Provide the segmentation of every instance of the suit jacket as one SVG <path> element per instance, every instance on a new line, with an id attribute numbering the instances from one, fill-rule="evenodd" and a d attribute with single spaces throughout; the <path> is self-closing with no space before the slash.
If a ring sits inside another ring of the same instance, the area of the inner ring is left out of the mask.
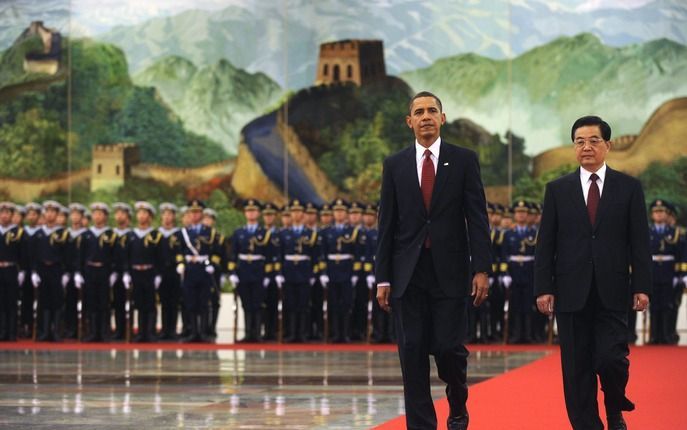
<path id="1" fill-rule="evenodd" d="M 433 261 L 440 288 L 449 298 L 468 295 L 472 276 L 476 272 L 490 272 L 492 263 L 491 248 L 486 210 L 486 204 L 477 156 L 474 152 L 442 141 L 429 213 L 425 210 L 417 174 L 415 145 L 411 146 L 387 158 L 384 163 L 379 214 L 379 232 L 376 259 L 376 279 L 378 283 L 389 282 L 392 287 L 392 296 L 397 298 L 402 296 L 412 276 L 426 237 L 430 236 Z"/>
<path id="2" fill-rule="evenodd" d="M 578 168 L 575 172 L 562 177 L 547 184 L 542 217 L 535 255 L 535 295 L 552 294 L 556 297 L 556 310 L 563 312 L 574 312 L 582 309 L 586 302 L 594 279 L 603 305 L 610 310 L 627 311 L 633 293 L 651 293 L 651 256 L 649 250 L 649 234 L 644 195 L 639 180 L 608 168 L 594 226 L 589 220 Z"/>

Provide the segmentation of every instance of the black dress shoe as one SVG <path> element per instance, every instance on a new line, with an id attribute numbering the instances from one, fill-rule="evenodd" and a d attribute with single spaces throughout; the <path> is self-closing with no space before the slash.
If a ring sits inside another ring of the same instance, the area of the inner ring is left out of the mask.
<path id="1" fill-rule="evenodd" d="M 627 430 L 627 426 L 623 418 L 622 413 L 618 413 L 616 414 L 612 414 L 607 417 L 608 430 Z"/>
<path id="2" fill-rule="evenodd" d="M 447 430 L 467 430 L 469 421 L 469 415 L 466 413 L 465 415 L 455 416 L 449 416 L 447 422 Z"/>

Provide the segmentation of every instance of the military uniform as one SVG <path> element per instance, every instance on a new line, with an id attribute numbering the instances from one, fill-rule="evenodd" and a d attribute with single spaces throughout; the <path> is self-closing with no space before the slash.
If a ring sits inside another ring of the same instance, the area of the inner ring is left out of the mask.
<path id="1" fill-rule="evenodd" d="M 158 292 L 161 308 L 161 317 L 162 327 L 159 340 L 174 340 L 177 336 L 177 324 L 181 301 L 181 286 L 180 277 L 175 268 L 176 264 L 176 257 L 180 252 L 180 247 L 183 240 L 180 231 L 177 227 L 165 228 L 161 226 L 157 230 L 162 236 L 159 243 L 160 259 L 160 267 L 161 283 Z M 176 214 L 178 210 L 176 206 L 170 203 L 162 203 L 159 208 L 161 213 L 165 211 L 171 211 Z"/>
<path id="2" fill-rule="evenodd" d="M 75 228 L 71 227 L 67 229 L 68 233 L 68 238 L 65 252 L 66 256 L 66 265 L 65 269 L 69 275 L 69 280 L 65 292 L 64 323 L 64 338 L 76 338 L 78 334 L 79 314 L 78 304 L 79 302 L 79 293 L 74 283 L 74 275 L 79 269 L 77 260 L 78 256 L 77 241 L 78 237 L 87 230 L 82 227 Z M 82 204 L 76 203 L 72 203 L 69 207 L 71 211 L 77 211 L 85 214 L 86 209 Z"/>
<path id="3" fill-rule="evenodd" d="M 672 343 L 674 329 L 672 325 L 672 310 L 675 305 L 674 298 L 674 288 L 678 288 L 680 272 L 676 272 L 676 264 L 681 261 L 680 239 L 676 229 L 666 224 L 658 225 L 653 223 L 650 227 L 650 243 L 652 258 L 652 273 L 653 291 L 650 308 L 650 326 L 651 332 L 650 343 L 657 344 L 665 344 Z M 656 200 L 651 205 L 651 210 L 668 210 L 662 200 Z"/>
<path id="4" fill-rule="evenodd" d="M 245 225 L 235 230 L 231 238 L 230 252 L 227 267 L 230 279 L 237 289 L 241 302 L 244 314 L 244 325 L 245 335 L 241 342 L 256 342 L 261 340 L 261 333 L 263 305 L 269 281 L 267 275 L 268 269 L 273 269 L 272 256 L 268 253 L 272 250 L 271 246 L 273 232 L 267 230 L 257 224 Z M 256 199 L 249 199 L 244 202 L 244 210 L 252 210 L 259 211 L 262 207 Z"/>
<path id="5" fill-rule="evenodd" d="M 366 278 L 367 274 L 364 269 L 366 262 L 371 261 L 371 256 L 369 246 L 367 242 L 360 258 L 360 263 L 354 273 L 355 278 L 354 293 L 354 298 L 351 313 L 351 339 L 357 341 L 367 339 L 366 329 L 367 331 L 367 313 L 369 294 Z M 350 203 L 349 214 L 357 213 L 362 214 L 365 206 L 363 203 L 354 201 Z M 366 242 L 367 236 L 367 232 L 362 223 L 353 226 L 356 235 L 364 236 Z"/>
<path id="6" fill-rule="evenodd" d="M 115 248 L 117 244 L 117 235 L 107 226 L 100 227 L 92 226 L 80 235 L 77 239 L 79 271 L 74 275 L 74 281 L 79 289 L 83 283 L 83 292 L 85 312 L 88 316 L 88 334 L 83 340 L 88 342 L 108 340 L 110 332 L 110 289 L 113 283 Z M 91 211 L 99 210 L 109 214 L 109 207 L 103 203 L 92 203 Z"/>
<path id="7" fill-rule="evenodd" d="M 311 288 L 315 281 L 319 263 L 318 246 L 318 233 L 303 225 L 294 225 L 280 230 L 279 239 L 281 261 L 279 274 L 284 278 L 284 309 L 287 316 L 289 336 L 284 340 L 288 341 L 304 342 L 309 335 Z M 299 200 L 293 200 L 289 205 L 291 211 L 306 209 Z"/>
<path id="8" fill-rule="evenodd" d="M 220 268 L 221 259 L 216 244 L 217 231 L 200 223 L 187 225 L 180 230 L 182 239 L 177 257 L 177 270 L 182 276 L 182 287 L 184 306 L 188 313 L 189 329 L 189 334 L 184 340 L 188 342 L 199 341 L 203 342 L 208 340 L 205 336 L 207 325 L 210 303 L 210 296 L 214 281 L 213 273 Z M 200 200 L 192 200 L 188 205 L 190 211 L 201 211 L 206 207 Z"/>
<path id="9" fill-rule="evenodd" d="M 504 317 L 504 307 L 506 294 L 502 279 L 503 274 L 507 272 L 507 263 L 502 260 L 502 249 L 505 238 L 505 231 L 498 226 L 490 225 L 490 235 L 492 246 L 492 253 L 494 260 L 492 264 L 492 274 L 490 280 L 491 287 L 488 299 L 489 307 L 489 339 L 495 341 L 502 340 L 505 322 Z M 493 210 L 497 213 L 503 213 L 503 206 L 494 203 Z"/>
<path id="10" fill-rule="evenodd" d="M 224 271 L 218 270 L 213 273 L 214 281 L 215 281 L 211 287 L 210 302 L 210 309 L 211 311 L 208 316 L 208 329 L 205 335 L 217 338 L 217 330 L 216 330 L 221 302 L 221 288 L 223 272 Z M 221 267 L 225 267 L 227 262 L 227 257 L 225 238 L 222 233 L 216 235 L 216 248 L 221 261 L 219 265 Z M 208 217 L 212 219 L 212 226 L 216 222 L 217 216 L 216 211 L 210 208 L 204 208 L 203 213 L 204 217 Z"/>
<path id="11" fill-rule="evenodd" d="M 34 289 L 31 283 L 30 277 L 24 276 L 20 285 L 21 305 L 21 323 L 24 329 L 22 331 L 29 337 L 33 329 L 34 311 L 33 307 L 34 301 Z M 25 269 L 29 267 L 30 251 L 29 253 L 31 239 L 34 234 L 41 226 L 35 225 L 25 225 L 23 228 L 24 234 L 23 242 L 25 246 L 23 254 L 25 260 L 22 265 Z M 34 211 L 40 216 L 42 212 L 42 206 L 36 202 L 31 202 L 25 205 L 27 212 Z"/>
<path id="12" fill-rule="evenodd" d="M 117 237 L 117 243 L 114 250 L 114 274 L 112 278 L 114 282 L 112 289 L 112 306 L 115 317 L 115 329 L 114 340 L 124 340 L 126 336 L 126 330 L 127 312 L 126 308 L 127 296 L 126 290 L 122 279 L 125 268 L 125 244 L 133 238 L 133 231 L 128 226 L 124 228 L 114 228 L 113 230 Z M 123 211 L 131 220 L 132 210 L 130 205 L 120 202 L 112 204 L 113 211 Z"/>
<path id="13" fill-rule="evenodd" d="M 24 261 L 22 253 L 24 246 L 24 228 L 11 224 L 0 226 L 0 340 L 16 340 L 17 329 L 16 325 L 17 317 L 17 305 L 19 286 L 24 281 L 25 273 L 20 264 Z M 7 210 L 14 212 L 14 204 L 9 202 L 0 202 L 0 210 Z"/>
<path id="14" fill-rule="evenodd" d="M 537 232 L 534 228 L 527 226 L 515 226 L 505 233 L 502 249 L 502 259 L 506 264 L 506 271 L 503 277 L 505 287 L 509 289 L 509 316 L 513 335 L 509 337 L 516 343 L 532 343 L 532 318 L 535 304 L 533 284 L 534 276 L 534 258 Z M 528 211 L 527 202 L 519 201 L 513 206 L 513 211 Z"/>
<path id="15" fill-rule="evenodd" d="M 350 341 L 348 333 L 350 326 L 350 316 L 355 292 L 354 285 L 359 277 L 355 274 L 360 272 L 364 263 L 365 247 L 365 234 L 360 234 L 359 230 L 347 224 L 338 224 L 322 230 L 322 254 L 320 266 L 321 281 L 328 290 L 328 306 L 330 326 L 333 342 L 346 342 Z M 332 203 L 332 210 L 347 210 L 348 206 L 344 200 L 338 199 Z"/>
<path id="16" fill-rule="evenodd" d="M 69 232 L 64 228 L 57 225 L 50 227 L 44 225 L 41 229 L 37 230 L 32 238 L 31 255 L 32 282 L 38 293 L 38 307 L 41 317 L 41 334 L 36 339 L 42 341 L 51 340 L 60 341 L 61 333 L 61 324 L 63 319 L 64 293 L 68 281 L 67 266 L 68 246 Z M 43 205 L 44 211 L 51 210 L 60 211 L 61 205 L 54 201 L 46 201 Z"/>
<path id="17" fill-rule="evenodd" d="M 273 225 L 271 226 L 265 226 L 266 232 L 269 232 L 270 237 L 269 249 L 266 254 L 272 256 L 272 265 L 266 265 L 265 270 L 265 276 L 270 280 L 265 293 L 263 319 L 265 332 L 263 340 L 274 340 L 277 338 L 278 320 L 279 289 L 275 277 L 279 268 L 276 264 L 281 260 L 278 253 L 280 248 L 279 239 L 279 229 Z M 272 214 L 277 215 L 277 208 L 273 203 L 267 202 L 263 204 L 262 215 Z"/>

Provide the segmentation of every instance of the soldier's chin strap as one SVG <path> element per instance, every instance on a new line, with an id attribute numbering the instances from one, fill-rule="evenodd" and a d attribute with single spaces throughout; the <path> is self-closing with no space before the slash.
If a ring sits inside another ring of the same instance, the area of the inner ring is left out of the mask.
<path id="1" fill-rule="evenodd" d="M 196 258 L 200 255 L 198 251 L 192 244 L 190 239 L 186 228 L 182 228 L 182 234 L 184 241 L 186 245 L 191 251 L 194 255 Z"/>

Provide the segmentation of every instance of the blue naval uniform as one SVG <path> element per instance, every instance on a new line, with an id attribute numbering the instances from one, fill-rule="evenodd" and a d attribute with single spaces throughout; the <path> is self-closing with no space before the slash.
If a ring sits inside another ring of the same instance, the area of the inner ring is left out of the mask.
<path id="1" fill-rule="evenodd" d="M 504 313 L 505 291 L 504 286 L 499 282 L 501 275 L 507 273 L 508 265 L 504 258 L 502 250 L 505 239 L 505 230 L 491 226 L 490 229 L 490 235 L 492 247 L 492 254 L 494 259 L 492 263 L 492 284 L 488 300 L 490 317 L 490 333 L 492 337 L 498 336 L 499 333 L 503 331 L 504 317 Z"/>
<path id="2" fill-rule="evenodd" d="M 5 329 L 0 335 L 0 340 L 16 340 L 16 319 L 18 292 L 19 287 L 18 282 L 18 271 L 23 270 L 20 266 L 26 257 L 23 252 L 25 249 L 24 236 L 24 232 L 22 228 L 15 225 L 11 225 L 7 227 L 0 227 L 0 326 Z"/>
<path id="3" fill-rule="evenodd" d="M 515 226 L 512 229 L 505 232 L 502 248 L 501 261 L 506 264 L 501 266 L 512 277 L 511 293 L 509 306 L 512 313 L 521 314 L 526 315 L 532 313 L 535 305 L 533 285 L 534 279 L 534 261 L 537 233 L 535 228 L 527 226 L 523 227 Z"/>
<path id="4" fill-rule="evenodd" d="M 62 275 L 67 272 L 67 260 L 69 248 L 69 231 L 61 227 L 49 228 L 45 226 L 36 231 L 32 238 L 31 255 L 32 271 L 36 271 L 42 280 L 38 288 L 38 298 L 39 308 L 43 311 L 52 311 L 61 310 L 64 305 L 64 293 L 61 281 Z"/>
<path id="5" fill-rule="evenodd" d="M 351 309 L 354 293 L 352 282 L 352 276 L 361 273 L 365 261 L 366 249 L 366 236 L 357 228 L 347 224 L 331 226 L 322 231 L 322 254 L 320 266 L 320 271 L 327 274 L 330 282 L 328 288 L 328 308 L 333 315 L 347 316 Z"/>
<path id="6" fill-rule="evenodd" d="M 181 300 L 181 287 L 180 278 L 175 268 L 176 257 L 180 252 L 180 248 L 182 240 L 180 229 L 174 227 L 170 229 L 159 227 L 158 230 L 162 236 L 160 240 L 159 248 L 160 254 L 160 265 L 159 270 L 162 280 L 158 292 L 161 308 L 161 320 L 162 326 L 160 338 L 168 340 L 174 339 L 176 335 L 176 328 Z"/>
<path id="7" fill-rule="evenodd" d="M 158 230 L 151 228 L 144 230 L 135 228 L 122 244 L 124 249 L 123 270 L 129 273 L 132 279 L 132 293 L 135 308 L 141 312 L 156 312 L 154 277 L 161 275 L 161 270 L 163 266 L 162 241 L 163 235 Z"/>
<path id="8" fill-rule="evenodd" d="M 109 304 L 110 294 L 109 277 L 114 270 L 114 255 L 117 244 L 117 235 L 108 227 L 101 228 L 91 227 L 80 235 L 77 239 L 78 259 L 79 272 L 83 275 L 85 281 L 84 288 L 84 305 L 86 312 L 92 315 L 97 314 L 108 317 L 107 322 L 109 327 Z"/>
<path id="9" fill-rule="evenodd" d="M 673 226 L 653 224 L 650 228 L 650 245 L 652 257 L 652 273 L 653 291 L 650 308 L 651 326 L 651 343 L 670 343 L 675 330 L 672 321 L 672 310 L 675 306 L 674 294 L 673 289 L 681 287 L 680 282 L 673 282 L 680 274 L 682 255 L 680 235 Z"/>
<path id="10" fill-rule="evenodd" d="M 114 270 L 117 274 L 117 278 L 112 288 L 113 298 L 112 305 L 115 312 L 115 317 L 116 331 L 115 338 L 122 340 L 125 338 L 126 323 L 126 306 L 127 294 L 122 280 L 123 274 L 126 270 L 125 263 L 126 258 L 125 256 L 127 244 L 133 239 L 134 235 L 133 231 L 128 227 L 123 229 L 115 228 L 113 230 L 117 236 L 117 243 L 114 250 Z"/>
<path id="11" fill-rule="evenodd" d="M 266 277 L 273 271 L 274 265 L 273 247 L 272 243 L 274 232 L 256 224 L 251 226 L 242 226 L 235 231 L 231 238 L 231 251 L 228 261 L 227 269 L 230 275 L 234 274 L 239 278 L 238 291 L 245 312 L 253 313 L 261 310 L 266 293 L 263 283 Z"/>
<path id="12" fill-rule="evenodd" d="M 211 289 L 214 282 L 213 276 L 205 269 L 211 265 L 218 271 L 221 260 L 216 244 L 217 231 L 213 228 L 200 224 L 181 228 L 181 240 L 176 259 L 178 264 L 184 264 L 184 274 L 182 282 L 182 290 L 184 298 L 185 309 L 191 313 L 204 314 L 209 310 Z M 191 249 L 184 236 L 184 230 L 188 237 L 190 244 L 196 252 Z"/>
<path id="13" fill-rule="evenodd" d="M 281 258 L 280 273 L 284 276 L 285 284 L 284 308 L 286 312 L 303 313 L 308 312 L 311 292 L 311 282 L 315 277 L 318 271 L 319 258 L 318 251 L 318 232 L 304 226 L 293 226 L 281 230 L 279 234 L 280 254 Z"/>

